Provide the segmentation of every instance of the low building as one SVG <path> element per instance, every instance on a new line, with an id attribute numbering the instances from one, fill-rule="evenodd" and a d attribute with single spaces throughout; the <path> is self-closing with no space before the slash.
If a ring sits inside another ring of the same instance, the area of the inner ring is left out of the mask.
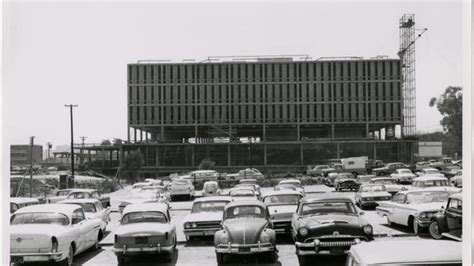
<path id="1" fill-rule="evenodd" d="M 13 166 L 20 167 L 29 166 L 31 162 L 30 163 L 31 157 L 31 150 L 32 150 L 33 162 L 33 164 L 38 164 L 42 161 L 43 155 L 43 147 L 40 145 L 33 145 L 33 151 L 32 149 L 30 145 L 11 145 L 10 148 L 10 163 L 11 167 L 15 167 Z"/>

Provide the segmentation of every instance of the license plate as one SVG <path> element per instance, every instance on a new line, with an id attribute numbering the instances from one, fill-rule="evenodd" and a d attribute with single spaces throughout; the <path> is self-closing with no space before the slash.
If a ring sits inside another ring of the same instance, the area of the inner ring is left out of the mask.
<path id="1" fill-rule="evenodd" d="M 336 255 L 344 254 L 344 249 L 339 247 L 340 248 L 331 248 L 330 251 L 331 254 L 338 254 Z"/>
<path id="2" fill-rule="evenodd" d="M 147 244 L 148 242 L 148 238 L 146 237 L 138 237 L 136 238 L 135 239 L 135 244 Z"/>
<path id="3" fill-rule="evenodd" d="M 249 247 L 239 247 L 239 252 L 250 252 L 251 250 L 251 248 Z"/>

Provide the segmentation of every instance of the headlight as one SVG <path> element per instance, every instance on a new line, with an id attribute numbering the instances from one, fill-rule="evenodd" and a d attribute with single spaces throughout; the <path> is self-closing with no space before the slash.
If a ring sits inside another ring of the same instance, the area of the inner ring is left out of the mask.
<path id="1" fill-rule="evenodd" d="M 221 235 L 219 239 L 219 243 L 224 244 L 226 244 L 230 242 L 230 239 L 227 233 L 225 233 Z"/>
<path id="2" fill-rule="evenodd" d="M 192 228 L 196 228 L 197 226 L 197 224 L 196 223 L 192 223 Z"/>
<path id="3" fill-rule="evenodd" d="M 262 232 L 260 236 L 260 242 L 264 243 L 268 243 L 272 241 L 271 240 L 270 234 L 269 236 L 266 232 Z"/>
<path id="4" fill-rule="evenodd" d="M 363 230 L 365 234 L 369 235 L 372 234 L 373 228 L 372 230 L 372 226 L 368 225 L 364 226 Z"/>
<path id="5" fill-rule="evenodd" d="M 191 228 L 191 224 L 189 223 L 185 223 L 185 228 L 187 229 Z"/>
<path id="6" fill-rule="evenodd" d="M 423 212 L 419 214 L 419 218 L 427 218 L 427 214 Z"/>
<path id="7" fill-rule="evenodd" d="M 303 237 L 307 235 L 308 233 L 308 231 L 305 227 L 301 227 L 303 228 L 300 228 L 298 232 L 300 236 L 304 236 Z"/>

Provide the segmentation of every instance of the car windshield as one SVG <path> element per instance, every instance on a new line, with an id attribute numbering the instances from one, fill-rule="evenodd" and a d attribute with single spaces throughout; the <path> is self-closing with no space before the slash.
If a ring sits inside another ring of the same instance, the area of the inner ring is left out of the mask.
<path id="1" fill-rule="evenodd" d="M 385 191 L 385 189 L 383 185 L 373 185 L 369 186 L 365 186 L 361 188 L 361 192 L 378 192 Z"/>
<path id="2" fill-rule="evenodd" d="M 301 186 L 300 182 L 296 181 L 284 181 L 279 184 L 281 185 L 292 185 L 296 187 L 301 187 Z"/>
<path id="3" fill-rule="evenodd" d="M 95 205 L 92 203 L 85 203 L 69 202 L 64 203 L 67 204 L 80 205 L 82 207 L 84 212 L 89 212 L 94 213 L 96 212 Z"/>
<path id="4" fill-rule="evenodd" d="M 56 196 L 66 196 L 68 195 L 70 191 L 69 190 L 63 191 L 65 190 L 59 190 L 61 191 L 57 191 Z"/>
<path id="5" fill-rule="evenodd" d="M 154 199 L 158 197 L 159 197 L 159 193 L 157 191 L 151 190 L 146 190 L 148 191 L 143 191 L 131 193 L 129 194 L 129 198 L 134 199 Z"/>
<path id="6" fill-rule="evenodd" d="M 412 174 L 412 172 L 410 170 L 406 169 L 402 170 L 400 170 L 399 173 L 402 174 Z"/>
<path id="7" fill-rule="evenodd" d="M 226 210 L 225 217 L 226 219 L 242 217 L 254 217 L 265 218 L 265 209 L 259 206 L 236 206 L 229 208 Z"/>
<path id="8" fill-rule="evenodd" d="M 67 216 L 63 214 L 55 213 L 50 213 L 47 212 L 43 213 L 24 213 L 14 214 L 11 219 L 11 225 L 28 224 L 52 224 L 67 225 L 69 224 L 69 220 Z"/>
<path id="9" fill-rule="evenodd" d="M 439 174 L 440 172 L 438 170 L 432 169 L 425 169 L 425 173 L 428 174 Z"/>
<path id="10" fill-rule="evenodd" d="M 73 192 L 68 195 L 68 198 L 80 199 L 84 199 L 91 198 L 91 195 L 87 192 Z"/>
<path id="11" fill-rule="evenodd" d="M 449 186 L 447 180 L 426 180 L 424 181 L 423 182 L 423 186 L 426 187 L 440 187 Z"/>
<path id="12" fill-rule="evenodd" d="M 193 204 L 191 213 L 206 212 L 218 212 L 223 211 L 225 206 L 227 205 L 228 201 L 208 201 L 204 202 L 197 202 Z"/>
<path id="13" fill-rule="evenodd" d="M 264 203 L 267 204 L 273 205 L 273 204 L 277 205 L 286 204 L 298 204 L 300 197 L 299 195 L 272 195 L 264 198 Z"/>
<path id="14" fill-rule="evenodd" d="M 207 183 L 205 184 L 204 185 L 204 190 L 207 191 L 213 191 L 217 190 L 218 186 L 217 188 L 217 183 Z"/>
<path id="15" fill-rule="evenodd" d="M 421 203 L 442 202 L 446 202 L 448 199 L 448 192 L 442 191 L 428 191 L 424 192 L 423 191 L 419 192 L 407 193 L 407 203 L 412 203 L 417 204 Z"/>
<path id="16" fill-rule="evenodd" d="M 184 180 L 179 180 L 181 181 L 175 181 L 171 184 L 173 185 L 177 185 L 181 186 L 190 184 L 188 182 Z"/>
<path id="17" fill-rule="evenodd" d="M 301 212 L 301 216 L 310 215 L 323 215 L 331 213 L 339 213 L 352 214 L 356 214 L 356 210 L 352 202 L 346 201 L 332 201 L 330 202 L 323 202 L 307 203 L 302 205 Z"/>
<path id="18" fill-rule="evenodd" d="M 382 184 L 396 184 L 396 180 L 392 179 L 381 179 L 379 180 L 375 180 L 371 183 Z"/>
<path id="19" fill-rule="evenodd" d="M 238 196 L 245 197 L 252 197 L 254 196 L 254 192 L 253 190 L 243 189 L 237 189 L 239 190 L 234 190 L 230 191 L 229 195 L 236 197 L 234 196 L 240 197 Z"/>
<path id="20" fill-rule="evenodd" d="M 136 223 L 166 223 L 167 221 L 166 217 L 163 213 L 159 212 L 151 211 L 147 211 L 149 212 L 134 212 L 125 214 L 122 219 L 121 222 L 122 225 Z"/>

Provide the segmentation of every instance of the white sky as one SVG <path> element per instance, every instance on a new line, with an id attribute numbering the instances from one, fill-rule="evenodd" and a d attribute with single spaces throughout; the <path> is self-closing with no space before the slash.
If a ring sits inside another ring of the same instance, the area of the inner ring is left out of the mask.
<path id="1" fill-rule="evenodd" d="M 70 143 L 69 111 L 63 104 L 79 104 L 74 112 L 75 142 L 79 142 L 79 136 L 88 136 L 87 142 L 99 142 L 103 139 L 126 138 L 126 64 L 142 59 L 164 59 L 179 60 L 193 58 L 198 60 L 214 55 L 234 55 L 307 54 L 313 58 L 333 56 L 357 56 L 370 57 L 381 55 L 395 57 L 399 47 L 399 18 L 405 13 L 414 13 L 418 27 L 430 29 L 416 42 L 417 84 L 417 130 L 422 131 L 438 130 L 441 117 L 437 110 L 428 106 L 429 98 L 440 96 L 448 85 L 462 86 L 462 3 L 458 1 L 432 3 L 420 2 L 374 3 L 361 1 L 346 3 L 305 2 L 301 3 L 268 2 L 256 4 L 242 2 L 233 4 L 201 3 L 90 3 L 47 3 L 7 2 L 4 6 L 3 64 L 4 70 L 3 113 L 5 145 L 27 143 L 30 135 L 36 136 L 35 143 L 53 142 L 53 146 Z"/>

